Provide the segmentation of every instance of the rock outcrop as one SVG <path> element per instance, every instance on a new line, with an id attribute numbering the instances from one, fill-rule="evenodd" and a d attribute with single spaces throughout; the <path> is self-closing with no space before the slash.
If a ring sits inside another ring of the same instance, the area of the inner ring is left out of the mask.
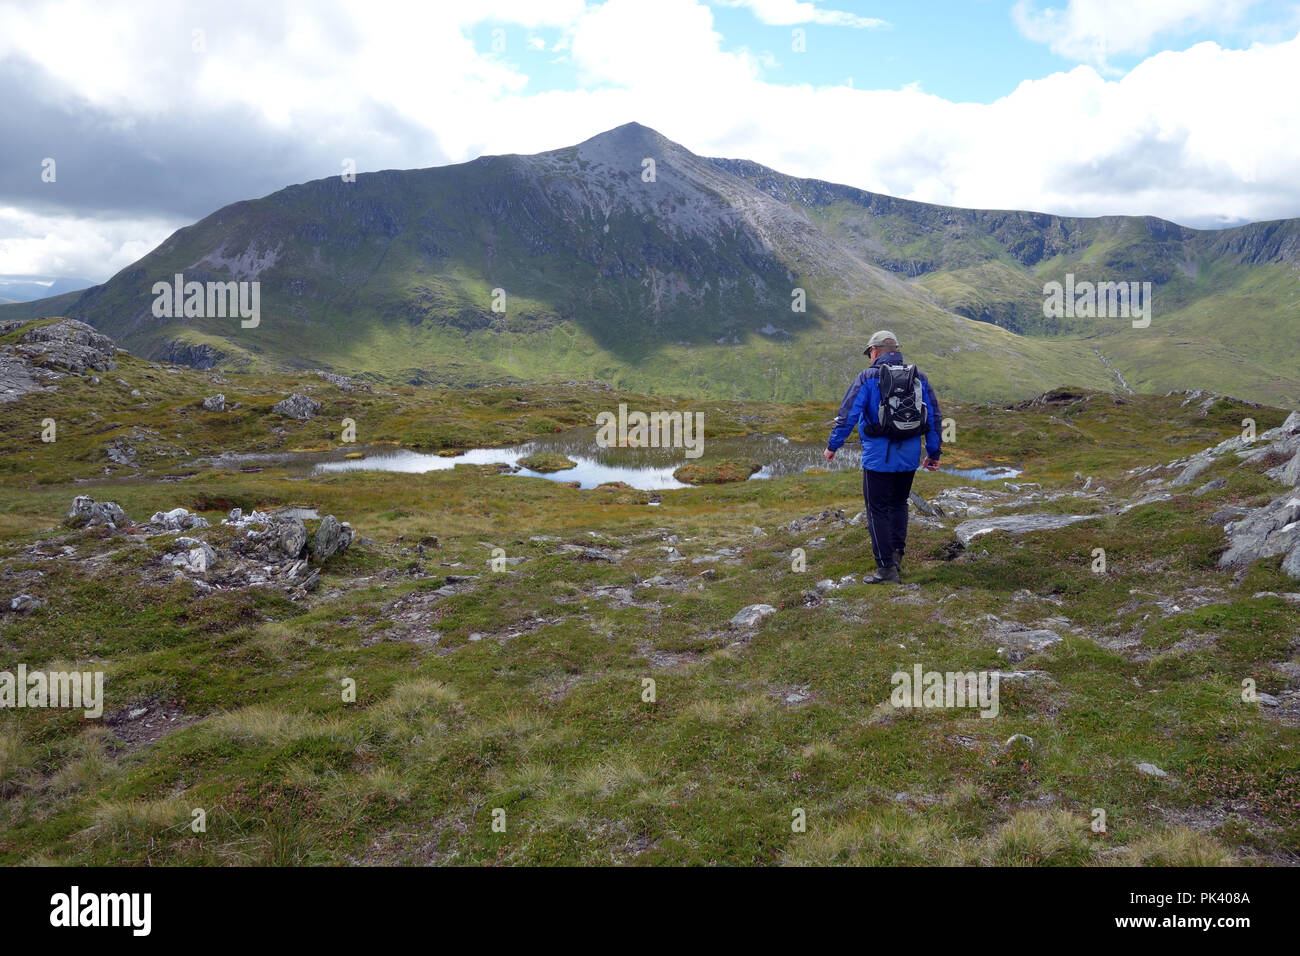
<path id="1" fill-rule="evenodd" d="M 1246 510 L 1244 514 L 1223 526 L 1230 545 L 1220 557 L 1219 566 L 1226 568 L 1246 566 L 1256 560 L 1284 555 L 1280 569 L 1290 577 L 1300 578 L 1300 412 L 1292 412 L 1280 427 L 1261 433 L 1255 443 L 1245 443 L 1238 439 L 1232 439 L 1207 451 L 1221 455 L 1228 451 L 1235 451 L 1250 463 L 1281 458 L 1282 462 L 1269 469 L 1265 474 L 1290 488 L 1287 492 L 1263 506 Z"/>
<path id="2" fill-rule="evenodd" d="M 104 526 L 112 530 L 123 528 L 131 524 L 124 511 L 120 506 L 112 502 L 96 502 L 91 496 L 76 496 L 64 520 L 65 525 L 74 528 Z"/>
<path id="3" fill-rule="evenodd" d="M 168 512 L 156 512 L 151 518 L 149 524 L 154 528 L 162 532 L 174 532 L 209 527 L 208 521 L 201 516 L 193 514 L 183 508 L 179 507 Z"/>
<path id="4" fill-rule="evenodd" d="M 86 323 L 72 319 L 64 319 L 53 323 L 34 327 L 23 334 L 18 345 L 12 347 L 16 352 L 26 358 L 30 364 L 77 374 L 84 374 L 89 370 L 106 371 L 115 369 L 117 346 L 111 338 L 98 332 Z"/>
<path id="5" fill-rule="evenodd" d="M 226 357 L 225 353 L 209 344 L 194 345 L 179 341 L 172 341 L 166 345 L 158 356 L 160 360 L 173 364 L 186 366 L 199 370 L 210 370 Z"/>
<path id="6" fill-rule="evenodd" d="M 766 617 L 777 612 L 775 607 L 765 604 L 754 604 L 741 609 L 731 618 L 729 623 L 736 627 L 754 627 Z"/>
<path id="7" fill-rule="evenodd" d="M 312 539 L 311 548 L 312 556 L 319 563 L 323 563 L 330 558 L 348 548 L 354 536 L 351 526 L 345 522 L 341 523 L 332 515 L 326 515 Z"/>
<path id="8" fill-rule="evenodd" d="M 322 370 L 315 370 L 315 374 L 344 392 L 371 392 L 372 390 L 369 385 L 346 376 Z"/>
<path id="9" fill-rule="evenodd" d="M 272 412 L 304 422 L 310 419 L 322 408 L 320 403 L 306 396 L 296 393 L 273 405 Z"/>
<path id="10" fill-rule="evenodd" d="M 1225 526 L 1225 530 L 1231 545 L 1220 557 L 1219 564 L 1223 567 L 1242 566 L 1259 559 L 1286 554 L 1293 567 L 1300 557 L 1297 547 L 1300 543 L 1300 493 L 1281 497 L 1262 507 L 1250 510 L 1247 515 Z M 1299 573 L 1292 576 L 1300 577 Z"/>
<path id="11" fill-rule="evenodd" d="M 1002 531 L 1012 534 L 1020 534 L 1042 530 L 1056 530 L 1079 522 L 1097 519 L 1101 515 L 1076 515 L 1031 514 L 1027 515 L 1009 515 L 996 517 L 971 519 L 956 526 L 954 533 L 963 547 L 967 547 L 974 538 L 980 535 L 995 531 Z"/>
<path id="12" fill-rule="evenodd" d="M 105 371 L 115 369 L 117 348 L 113 340 L 78 320 L 64 319 L 50 324 L 34 326 L 21 335 L 16 343 L 0 347 L 0 402 L 13 401 L 28 393 L 39 389 L 56 387 L 53 383 L 69 374 L 84 375 L 91 371 Z M 6 323 L 3 332 L 11 332 L 29 323 L 25 321 Z"/>

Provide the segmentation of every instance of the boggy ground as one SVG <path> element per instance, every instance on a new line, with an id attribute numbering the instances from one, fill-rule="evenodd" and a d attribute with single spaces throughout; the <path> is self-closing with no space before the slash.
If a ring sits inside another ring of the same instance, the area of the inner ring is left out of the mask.
<path id="1" fill-rule="evenodd" d="M 194 459 L 218 453 L 329 446 L 345 416 L 358 422 L 359 438 L 445 447 L 504 441 L 594 419 L 596 410 L 664 401 L 583 385 L 448 391 L 410 388 L 349 392 L 313 376 L 220 376 L 149 365 L 122 354 L 118 369 L 0 404 L 0 598 L 29 593 L 45 606 L 0 614 L 0 669 L 105 670 L 105 719 L 59 710 L 0 710 L 0 862 L 94 864 L 510 863 L 1111 864 L 1294 863 L 1300 856 L 1300 583 L 1280 573 L 1278 557 L 1220 571 L 1223 507 L 1264 505 L 1282 492 L 1260 464 L 1226 456 L 1189 487 L 1166 487 L 1177 468 L 1127 473 L 1182 458 L 1239 432 L 1243 416 L 1273 428 L 1286 412 L 1219 400 L 1066 392 L 1020 407 L 948 405 L 966 459 L 1022 464 L 1019 492 L 989 482 L 963 499 L 958 478 L 921 472 L 916 489 L 948 512 L 914 520 L 902 588 L 858 584 L 871 559 L 853 471 L 658 492 L 591 490 L 469 467 L 419 476 L 353 472 L 306 479 L 275 468 L 217 470 Z M 75 494 L 118 502 L 135 522 L 181 505 L 204 514 L 213 527 L 185 532 L 222 550 L 235 532 L 218 523 L 228 509 L 304 505 L 352 523 L 359 539 L 327 564 L 311 594 L 275 586 L 206 591 L 158 570 L 168 538 L 59 525 Z M 954 709 L 899 710 L 890 706 L 891 673 L 923 669 L 1002 672 L 999 716 Z M 820 439 L 834 406 L 767 406 L 681 400 L 721 434 L 763 430 Z M 963 550 L 955 541 L 963 503 L 978 513 L 1088 514 L 1096 518 L 1050 532 L 980 534 Z M 269 407 L 292 391 L 323 403 L 307 423 L 272 415 Z M 777 609 L 750 626 L 731 623 L 739 610 L 760 603 Z M 112 464 L 106 449 L 117 438 L 135 448 L 135 464 Z M 221 390 L 232 410 L 203 412 L 196 402 Z M 58 442 L 38 441 L 43 418 L 59 421 Z M 1170 498 L 1119 510 L 1163 488 Z M 1094 572 L 1095 548 L 1105 548 L 1106 572 Z M 1254 680 L 1260 699 L 1243 701 L 1245 680 Z M 189 826 L 202 807 L 207 832 Z M 1192 494 L 1217 477 L 1225 487 Z"/>

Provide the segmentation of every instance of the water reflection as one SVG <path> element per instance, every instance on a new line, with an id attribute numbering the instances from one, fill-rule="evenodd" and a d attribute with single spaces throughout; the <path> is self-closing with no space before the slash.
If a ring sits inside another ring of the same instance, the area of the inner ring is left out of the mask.
<path id="1" fill-rule="evenodd" d="M 364 449 L 364 459 L 341 459 L 336 455 L 315 460 L 313 474 L 355 471 L 381 471 L 419 473 L 453 468 L 458 464 L 482 465 L 503 464 L 516 467 L 521 459 L 537 453 L 561 453 L 577 463 L 577 468 L 545 474 L 520 467 L 518 474 L 564 482 L 578 481 L 582 488 L 593 488 L 602 483 L 621 482 L 641 490 L 662 490 L 689 487 L 673 478 L 673 471 L 692 460 L 685 457 L 684 449 L 638 448 L 602 448 L 595 445 L 595 429 L 579 428 L 514 446 L 498 448 L 474 448 L 454 457 L 380 447 Z M 750 459 L 762 466 L 749 480 L 763 480 L 801 472 L 811 467 L 850 471 L 860 470 L 860 449 L 856 446 L 846 446 L 831 465 L 824 461 L 822 443 L 795 442 L 780 434 L 708 439 L 705 445 L 706 459 Z M 996 480 L 1020 474 L 1017 468 L 944 469 L 944 471 L 972 480 Z"/>

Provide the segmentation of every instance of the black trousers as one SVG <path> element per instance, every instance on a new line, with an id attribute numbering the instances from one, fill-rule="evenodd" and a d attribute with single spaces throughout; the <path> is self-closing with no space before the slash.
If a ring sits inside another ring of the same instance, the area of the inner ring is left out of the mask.
<path id="1" fill-rule="evenodd" d="M 908 500 L 915 475 L 915 471 L 885 472 L 863 469 L 863 493 L 867 516 L 866 522 L 877 566 L 882 568 L 893 564 L 892 553 L 905 551 L 908 520 Z"/>

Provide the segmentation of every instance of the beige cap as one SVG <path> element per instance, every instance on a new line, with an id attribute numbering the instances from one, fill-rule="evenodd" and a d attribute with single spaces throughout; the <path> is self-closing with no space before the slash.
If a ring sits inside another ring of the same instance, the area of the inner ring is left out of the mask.
<path id="1" fill-rule="evenodd" d="M 896 335 L 891 331 L 882 329 L 874 333 L 870 338 L 867 344 L 867 348 L 863 354 L 867 354 L 870 348 L 891 345 L 898 348 L 898 341 Z"/>

